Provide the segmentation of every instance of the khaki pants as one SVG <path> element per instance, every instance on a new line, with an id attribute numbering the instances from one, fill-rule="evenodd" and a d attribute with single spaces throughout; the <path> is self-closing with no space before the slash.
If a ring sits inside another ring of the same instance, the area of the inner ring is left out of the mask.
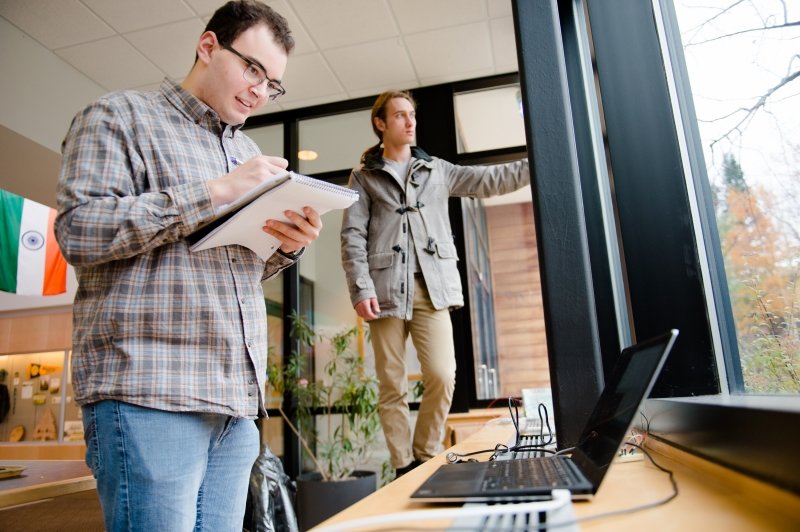
<path id="1" fill-rule="evenodd" d="M 396 318 L 383 318 L 370 322 L 370 331 L 376 359 L 376 372 L 379 382 L 379 409 L 382 425 L 394 468 L 404 467 L 415 459 L 425 461 L 442 452 L 446 417 L 451 406 L 455 381 L 456 364 L 449 310 L 437 310 L 433 308 L 423 279 L 416 276 L 412 319 L 408 321 Z M 408 387 L 405 346 L 409 333 L 417 352 L 423 377 L 424 391 L 412 440 L 409 407 L 407 401 Z"/>

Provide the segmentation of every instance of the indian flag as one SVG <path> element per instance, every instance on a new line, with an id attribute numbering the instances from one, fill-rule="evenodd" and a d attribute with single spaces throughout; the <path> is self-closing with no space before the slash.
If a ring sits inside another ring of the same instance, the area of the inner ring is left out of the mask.
<path id="1" fill-rule="evenodd" d="M 49 207 L 0 189 L 0 290 L 21 295 L 58 295 L 66 292 L 66 272 L 67 264 L 56 243 L 54 232 L 55 209 Z"/>

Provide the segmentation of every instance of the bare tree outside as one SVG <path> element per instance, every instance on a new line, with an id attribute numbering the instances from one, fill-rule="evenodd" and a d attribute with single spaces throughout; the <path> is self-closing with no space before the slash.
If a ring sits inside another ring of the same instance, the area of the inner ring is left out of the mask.
<path id="1" fill-rule="evenodd" d="M 717 221 L 738 338 L 745 389 L 748 393 L 800 394 L 800 175 L 800 0 L 674 0 L 682 39 L 709 179 L 715 193 Z"/>

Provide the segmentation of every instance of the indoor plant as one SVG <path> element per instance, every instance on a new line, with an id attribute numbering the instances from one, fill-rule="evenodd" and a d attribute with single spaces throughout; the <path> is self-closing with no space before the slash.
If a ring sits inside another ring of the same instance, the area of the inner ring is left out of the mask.
<path id="1" fill-rule="evenodd" d="M 288 391 L 295 401 L 296 423 L 292 422 L 282 406 L 278 406 L 278 411 L 288 426 L 298 438 L 304 451 L 313 463 L 317 471 L 298 477 L 298 519 L 302 530 L 304 521 L 311 526 L 358 500 L 376 488 L 375 473 L 357 470 L 370 459 L 381 433 L 378 405 L 377 379 L 365 372 L 362 358 L 352 346 L 359 333 L 358 326 L 340 331 L 328 337 L 316 332 L 303 316 L 293 313 L 290 318 L 292 323 L 292 337 L 298 341 L 301 348 L 286 359 L 282 367 L 271 359 L 268 365 L 268 383 L 280 396 Z M 322 379 L 310 380 L 302 376 L 313 347 L 325 344 L 330 345 L 330 358 L 324 365 Z M 303 494 L 309 481 L 322 481 L 318 489 L 335 490 L 335 496 Z M 353 496 L 346 494 L 345 480 L 360 485 Z M 322 509 L 323 501 L 339 505 L 334 508 Z M 310 508 L 304 508 L 303 500 L 313 501 Z M 389 466 L 386 462 L 381 473 L 385 476 Z M 314 423 L 315 416 L 320 416 L 318 424 Z"/>

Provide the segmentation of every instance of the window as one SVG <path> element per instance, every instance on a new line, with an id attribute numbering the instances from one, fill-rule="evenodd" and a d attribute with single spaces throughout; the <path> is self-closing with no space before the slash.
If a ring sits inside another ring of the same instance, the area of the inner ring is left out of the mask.
<path id="1" fill-rule="evenodd" d="M 367 147 L 375 144 L 378 140 L 371 129 L 370 122 L 371 109 L 300 120 L 298 124 L 299 146 L 298 150 L 299 164 L 298 168 L 299 172 L 307 175 L 352 168 L 358 164 L 362 153 Z"/>
<path id="2" fill-rule="evenodd" d="M 581 342 L 586 353 L 599 346 L 604 365 L 613 361 L 607 324 L 621 345 L 626 344 L 622 331 L 629 326 L 632 342 L 676 325 L 682 332 L 654 390 L 655 398 L 646 403 L 647 427 L 652 437 L 663 439 L 704 457 L 797 492 L 797 459 L 791 443 L 796 435 L 798 404 L 796 398 L 726 394 L 736 388 L 739 346 L 715 213 L 715 195 L 706 174 L 706 163 L 683 52 L 683 44 L 673 1 L 620 2 L 578 1 L 559 4 L 559 14 L 545 12 L 553 7 L 514 4 L 519 30 L 523 99 L 538 120 L 531 123 L 538 176 L 556 175 L 567 183 L 576 173 L 562 159 L 577 161 L 583 212 L 572 212 L 570 187 L 559 189 L 543 177 L 534 192 L 540 219 L 560 222 L 540 225 L 545 301 L 565 284 L 574 303 L 586 296 L 594 305 L 598 330 Z M 602 365 L 592 362 L 593 355 L 575 356 L 570 335 L 586 333 L 566 326 L 570 321 L 556 301 L 548 307 L 548 332 L 557 415 L 581 418 L 581 399 L 570 395 L 563 382 L 576 375 L 584 379 Z M 590 260 L 575 268 L 567 260 L 569 253 L 557 245 L 558 238 L 585 223 Z M 622 308 L 609 296 L 616 274 L 607 266 L 616 262 L 621 273 Z M 601 208 L 599 184 L 606 170 L 613 208 Z M 605 216 L 612 216 L 614 230 L 601 235 L 592 231 Z M 565 67 L 551 64 L 547 58 L 559 54 L 558 47 L 564 51 Z M 566 116 L 574 138 L 560 137 L 564 120 L 559 116 Z M 553 32 L 546 22 L 547 17 L 560 21 L 561 32 Z M 534 51 L 538 52 L 535 71 L 529 71 Z M 751 2 L 718 2 L 725 8 Z M 558 202 L 561 212 L 556 216 L 548 206 Z M 584 277 L 591 276 L 590 289 L 583 292 Z M 561 266 L 559 278 L 550 278 L 555 266 Z M 566 436 L 575 427 L 557 427 Z M 558 94 L 569 93 L 568 102 L 560 101 Z M 622 316 L 616 325 L 608 316 Z M 575 146 L 574 160 L 568 153 Z"/>
<path id="3" fill-rule="evenodd" d="M 498 399 L 521 396 L 524 388 L 549 388 L 549 373 L 530 186 L 508 194 L 484 199 L 460 199 L 463 225 L 465 293 L 471 329 L 472 361 L 477 404 L 496 404 Z M 501 163 L 521 158 L 526 141 L 521 103 L 521 89 L 516 75 L 458 83 L 453 98 L 458 157 L 453 161 L 464 165 Z M 459 234 L 461 229 L 454 224 L 454 231 Z"/>
<path id="4" fill-rule="evenodd" d="M 462 199 L 468 295 L 472 335 L 473 354 L 477 399 L 493 401 L 510 397 L 520 397 L 525 388 L 549 388 L 550 384 L 544 317 L 530 187 L 525 187 L 513 193 L 486 199 Z"/>
<path id="5" fill-rule="evenodd" d="M 727 1 L 711 3 L 695 0 L 675 0 L 675 8 L 704 157 L 705 171 L 710 184 L 738 347 L 738 369 L 743 381 L 729 383 L 732 391 L 751 393 L 800 393 L 800 294 L 797 283 L 800 272 L 800 220 L 796 211 L 800 192 L 800 124 L 800 99 L 795 78 L 798 74 L 797 47 L 800 31 L 795 22 L 800 18 L 800 4 L 779 2 L 738 3 Z"/>
<path id="6" fill-rule="evenodd" d="M 338 260 L 340 243 L 339 232 L 341 225 L 342 211 L 336 210 L 322 215 L 324 229 L 318 239 L 305 252 L 298 265 L 300 279 L 297 311 L 312 328 L 317 335 L 311 352 L 306 353 L 304 368 L 300 377 L 309 381 L 329 381 L 331 377 L 323 372 L 333 350 L 329 340 L 338 333 L 357 327 L 358 333 L 353 341 L 351 353 L 357 353 L 365 362 L 365 369 L 374 375 L 374 355 L 369 340 L 368 325 L 358 318 L 351 305 L 343 270 Z M 267 302 L 270 333 L 269 338 L 272 362 L 281 365 L 287 360 L 286 346 L 294 343 L 284 341 L 283 332 L 292 310 L 283 304 L 286 279 L 276 278 L 264 283 Z M 270 392 L 268 407 L 275 409 L 269 421 L 268 441 L 282 440 L 285 427 L 276 409 L 286 399 Z M 382 440 L 376 444 L 376 452 L 370 457 L 371 462 L 363 465 L 380 472 L 382 464 L 389 455 Z M 328 419 L 319 415 L 316 421 L 318 427 L 327 427 Z M 285 456 L 276 449 L 283 449 L 282 441 L 279 447 L 271 447 L 278 456 Z M 314 465 L 309 462 L 301 466 L 312 470 Z M 270 307 L 281 313 L 274 316 Z M 414 372 L 413 364 L 408 370 Z"/>
<path id="7" fill-rule="evenodd" d="M 542 311 L 546 318 L 548 364 L 557 419 L 556 428 L 565 446 L 580 429 L 603 384 L 603 370 L 611 365 L 620 348 L 678 325 L 682 335 L 654 391 L 660 398 L 647 402 L 651 433 L 698 454 L 797 490 L 793 472 L 800 468 L 792 446 L 798 431 L 796 397 L 770 397 L 767 404 L 754 395 L 724 395 L 725 390 L 737 391 L 737 363 L 742 390 L 750 386 L 740 377 L 748 371 L 736 321 L 736 288 L 722 253 L 726 228 L 718 223 L 721 175 L 736 184 L 739 166 L 749 186 L 751 148 L 740 142 L 735 162 L 702 154 L 706 141 L 703 93 L 692 78 L 694 45 L 684 52 L 682 0 L 611 2 L 604 0 L 577 0 L 554 3 L 515 2 L 521 72 L 511 80 L 507 75 L 416 89 L 413 96 L 427 107 L 418 129 L 420 144 L 434 154 L 462 164 L 484 164 L 519 156 L 520 148 L 471 143 L 462 114 L 467 106 L 454 102 L 453 94 L 478 97 L 480 89 L 518 87 L 529 118 L 531 160 L 536 176 L 531 213 L 536 225 L 534 250 L 540 267 Z M 469 313 L 452 312 L 459 358 L 456 395 L 478 387 L 473 367 L 492 338 L 485 328 L 492 313 L 470 308 L 477 300 L 499 297 L 498 268 L 493 262 L 491 210 L 513 208 L 484 202 L 480 208 L 455 202 L 450 207 L 454 230 L 473 225 L 474 236 L 464 235 L 464 279 Z M 321 257 L 338 257 L 338 221 L 326 219 L 327 237 L 300 264 L 303 277 L 314 283 L 314 319 L 334 326 L 338 317 L 352 315 L 339 266 L 323 263 Z M 284 121 L 288 153 L 299 151 L 292 143 L 313 136 L 297 134 L 301 123 L 321 116 L 365 112 L 373 98 L 274 114 L 268 119 Z M 362 141 L 348 143 L 352 153 L 339 163 L 316 170 L 343 181 L 363 150 L 375 142 L 366 119 L 352 120 L 364 135 Z M 486 272 L 487 264 L 495 278 L 480 283 L 481 295 L 468 294 L 469 276 Z M 327 141 L 344 133 L 335 124 L 309 123 Z M 764 114 L 774 121 L 796 117 L 796 107 Z M 757 250 L 775 240 L 756 233 L 746 243 Z M 759 213 L 749 212 L 741 220 L 742 227 L 761 227 Z M 744 8 L 754 3 L 719 0 L 715 6 Z M 785 106 L 795 101 L 785 97 L 768 104 Z M 770 168 L 792 169 L 792 165 L 771 161 Z M 798 20 L 793 4 L 787 11 L 788 21 Z M 302 305 L 287 298 L 284 312 Z M 778 261 L 778 267 L 796 265 L 796 259 Z M 294 274 L 285 273 L 284 295 Z M 499 344 L 502 334 L 495 322 L 494 336 Z M 796 145 L 796 132 L 782 137 Z M 768 209 L 772 224 L 780 211 Z M 780 131 L 793 132 L 791 121 Z M 797 161 L 785 150 L 785 161 Z M 733 60 L 722 55 L 717 62 Z"/>
<path id="8" fill-rule="evenodd" d="M 508 86 L 457 93 L 454 97 L 458 153 L 471 153 L 515 146 L 522 146 L 526 144 L 519 83 Z"/>
<path id="9" fill-rule="evenodd" d="M 268 347 L 268 361 L 278 364 L 285 360 L 284 319 L 286 308 L 284 304 L 284 292 L 283 288 L 285 271 L 262 283 L 267 313 Z M 268 418 L 262 421 L 261 431 L 262 439 L 277 456 L 284 456 L 284 423 L 275 410 L 282 405 L 283 398 L 267 385 L 265 392 L 265 407 L 272 412 Z"/>
<path id="10" fill-rule="evenodd" d="M 245 133 L 252 138 L 258 145 L 263 154 L 282 156 L 284 152 L 283 124 L 277 124 L 273 125 L 265 126 L 249 129 Z"/>

